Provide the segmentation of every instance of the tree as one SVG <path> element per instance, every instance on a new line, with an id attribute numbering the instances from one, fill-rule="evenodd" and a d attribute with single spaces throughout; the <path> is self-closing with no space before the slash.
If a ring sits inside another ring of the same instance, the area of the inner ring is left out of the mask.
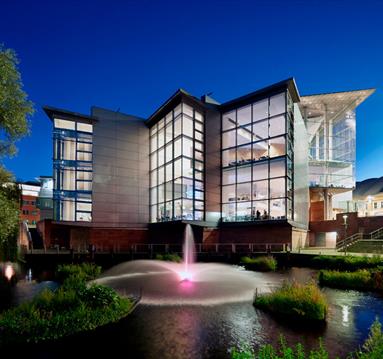
<path id="1" fill-rule="evenodd" d="M 15 154 L 16 150 L 15 143 L 16 141 L 29 133 L 29 125 L 28 116 L 32 115 L 34 111 L 32 102 L 28 100 L 27 95 L 23 90 L 23 86 L 21 81 L 21 77 L 17 67 L 19 62 L 15 52 L 11 49 L 6 49 L 0 43 L 0 156 L 11 155 Z"/>
<path id="2" fill-rule="evenodd" d="M 19 62 L 15 52 L 11 49 L 6 49 L 0 43 L 0 159 L 5 156 L 11 156 L 15 154 L 16 150 L 15 142 L 29 133 L 29 124 L 28 117 L 32 115 L 34 111 L 32 102 L 28 99 L 27 94 L 23 91 L 23 87 L 20 74 L 17 67 Z M 0 163 L 0 260 L 14 260 L 17 252 L 17 237 L 19 225 L 20 191 L 19 187 L 15 184 L 13 176 Z"/>

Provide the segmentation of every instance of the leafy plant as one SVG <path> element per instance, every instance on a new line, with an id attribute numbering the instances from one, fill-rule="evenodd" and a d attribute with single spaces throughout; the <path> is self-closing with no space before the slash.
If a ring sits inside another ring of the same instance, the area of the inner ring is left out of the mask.
<path id="1" fill-rule="evenodd" d="M 182 262 L 182 258 L 177 254 L 169 253 L 165 254 L 156 254 L 156 255 L 155 259 L 157 260 L 170 261 L 179 263 Z"/>
<path id="2" fill-rule="evenodd" d="M 325 321 L 328 308 L 327 299 L 314 282 L 303 285 L 296 282 L 284 282 L 281 287 L 277 288 L 273 292 L 255 297 L 254 302 L 255 307 L 262 309 L 281 316 L 291 317 L 304 320 Z"/>
<path id="3" fill-rule="evenodd" d="M 259 271 L 275 271 L 277 268 L 277 262 L 274 257 L 270 256 L 264 256 L 252 258 L 247 256 L 241 258 L 241 263 L 248 269 Z"/>

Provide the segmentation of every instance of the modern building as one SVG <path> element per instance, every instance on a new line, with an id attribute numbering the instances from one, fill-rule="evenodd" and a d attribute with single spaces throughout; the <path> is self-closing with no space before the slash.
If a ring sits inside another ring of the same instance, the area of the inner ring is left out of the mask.
<path id="1" fill-rule="evenodd" d="M 300 97 L 294 79 L 289 79 L 221 104 L 207 95 L 197 98 L 179 89 L 147 119 L 94 107 L 89 116 L 51 107 L 43 107 L 53 124 L 53 185 L 54 221 L 41 224 L 41 230 L 48 246 L 57 241 L 71 247 L 85 246 L 91 243 L 101 248 L 125 248 L 138 243 L 180 243 L 185 223 L 192 224 L 198 243 L 230 243 L 284 245 L 295 247 L 308 245 L 309 220 L 327 220 L 337 213 L 338 203 L 352 193 L 355 183 L 355 108 L 371 94 L 373 90 L 352 91 Z"/>
<path id="2" fill-rule="evenodd" d="M 37 200 L 40 189 L 40 183 L 37 181 L 27 181 L 18 184 L 21 191 L 21 197 L 20 220 L 21 222 L 25 222 L 28 226 L 32 227 L 36 227 L 37 222 L 40 220 L 40 211 L 37 205 Z"/>

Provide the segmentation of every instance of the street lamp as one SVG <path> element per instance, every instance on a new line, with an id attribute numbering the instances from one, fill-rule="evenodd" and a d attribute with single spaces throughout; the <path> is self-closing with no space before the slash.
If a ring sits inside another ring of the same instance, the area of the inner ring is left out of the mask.
<path id="1" fill-rule="evenodd" d="M 348 222 L 347 224 L 348 215 L 346 214 L 343 215 L 344 223 L 343 223 L 345 231 L 344 232 L 344 253 L 346 256 L 347 252 L 347 245 L 346 241 L 347 237 L 347 232 Z"/>

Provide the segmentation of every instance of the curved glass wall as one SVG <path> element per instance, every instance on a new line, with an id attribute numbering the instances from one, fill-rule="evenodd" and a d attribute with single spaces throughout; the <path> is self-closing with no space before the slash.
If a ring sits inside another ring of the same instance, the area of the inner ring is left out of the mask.
<path id="1" fill-rule="evenodd" d="M 177 220 L 204 220 L 204 116 L 186 103 L 181 103 L 150 129 L 150 222 L 159 222 Z"/>
<path id="2" fill-rule="evenodd" d="M 248 221 L 292 218 L 292 182 L 293 144 L 293 104 L 288 93 L 284 92 L 222 114 L 222 221 Z"/>
<path id="3" fill-rule="evenodd" d="M 92 205 L 92 145 L 92 137 L 93 125 L 72 120 L 55 119 L 54 121 L 54 186 L 53 190 L 54 210 L 54 219 L 66 221 L 91 221 Z"/>

